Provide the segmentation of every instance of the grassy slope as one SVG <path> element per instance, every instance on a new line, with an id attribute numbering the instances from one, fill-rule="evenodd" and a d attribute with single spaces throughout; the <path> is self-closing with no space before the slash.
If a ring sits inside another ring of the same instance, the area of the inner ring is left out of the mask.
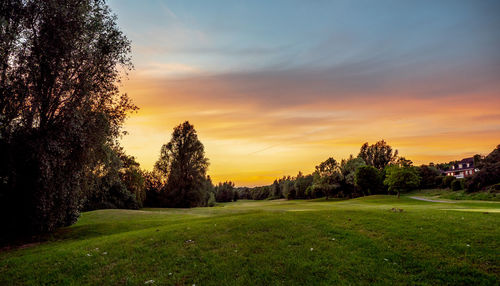
<path id="1" fill-rule="evenodd" d="M 279 201 L 244 201 L 226 204 L 212 208 L 199 208 L 187 210 L 153 209 L 139 211 L 119 210 L 103 210 L 84 213 L 78 223 L 55 234 L 50 241 L 40 245 L 0 253 L 0 285 L 29 284 L 143 285 L 146 280 L 155 280 L 154 285 L 194 284 L 199 285 L 258 285 L 407 284 L 441 284 L 496 285 L 500 279 L 500 203 L 462 201 L 451 204 L 417 201 L 403 196 L 400 200 L 386 196 L 374 196 L 338 202 Z M 402 213 L 389 211 L 394 207 L 405 209 Z M 460 209 L 469 211 L 444 210 Z"/>
<path id="2" fill-rule="evenodd" d="M 470 193 L 468 193 L 464 190 L 457 191 L 453 191 L 449 189 L 428 189 L 424 190 L 418 190 L 411 193 L 413 195 L 447 199 L 456 200 L 475 200 L 496 201 L 500 201 L 500 192 L 496 191 L 495 192 L 489 191 L 485 191 Z"/>

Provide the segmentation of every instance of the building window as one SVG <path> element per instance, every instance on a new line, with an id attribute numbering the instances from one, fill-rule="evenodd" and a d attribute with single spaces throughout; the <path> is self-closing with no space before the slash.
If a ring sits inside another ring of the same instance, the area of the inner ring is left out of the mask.
<path id="1" fill-rule="evenodd" d="M 459 164 L 459 168 L 461 169 L 463 165 L 461 164 Z"/>
<path id="2" fill-rule="evenodd" d="M 471 166 L 470 165 L 470 163 L 467 163 L 467 167 Z"/>

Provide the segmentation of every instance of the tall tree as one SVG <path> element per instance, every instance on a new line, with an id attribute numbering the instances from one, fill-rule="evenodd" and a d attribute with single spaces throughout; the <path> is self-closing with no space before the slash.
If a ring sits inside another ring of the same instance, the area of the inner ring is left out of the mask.
<path id="1" fill-rule="evenodd" d="M 155 170 L 162 175 L 166 183 L 162 191 L 162 205 L 170 207 L 195 207 L 203 204 L 204 192 L 203 185 L 206 179 L 206 173 L 209 163 L 207 158 L 205 157 L 204 146 L 199 140 L 193 125 L 187 121 L 174 128 L 170 142 L 162 146 L 159 160 L 155 163 Z"/>
<path id="2" fill-rule="evenodd" d="M 387 144 L 384 139 L 373 144 L 369 145 L 367 142 L 363 144 L 358 155 L 358 157 L 364 160 L 366 164 L 374 167 L 380 170 L 384 169 L 388 165 L 396 161 L 398 157 L 398 150 L 393 151 L 392 147 Z"/>
<path id="3" fill-rule="evenodd" d="M 338 163 L 335 159 L 330 157 L 328 159 L 316 166 L 316 173 L 319 175 L 314 177 L 313 188 L 317 193 L 321 193 L 325 195 L 327 200 L 330 196 L 334 196 L 339 189 L 342 176 L 341 177 L 341 172 L 340 167 Z M 321 192 L 317 192 L 317 191 L 321 190 Z"/>
<path id="4" fill-rule="evenodd" d="M 106 154 L 106 146 L 112 145 L 121 133 L 121 127 L 128 111 L 135 109 L 126 95 L 120 95 L 117 86 L 121 72 L 131 69 L 130 43 L 117 26 L 116 18 L 102 0 L 68 0 L 64 1 L 4 0 L 0 6 L 0 197 L 0 219 L 5 231 L 11 227 L 15 233 L 21 227 L 28 232 L 50 231 L 60 226 L 68 225 L 76 221 L 81 203 L 86 191 L 85 180 Z"/>

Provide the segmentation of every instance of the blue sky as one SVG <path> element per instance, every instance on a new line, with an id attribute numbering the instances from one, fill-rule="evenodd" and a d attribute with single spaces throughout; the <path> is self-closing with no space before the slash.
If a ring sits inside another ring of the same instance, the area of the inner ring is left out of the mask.
<path id="1" fill-rule="evenodd" d="M 193 66 L 205 72 L 216 73 L 239 71 L 295 69 L 314 69 L 364 61 L 374 61 L 379 65 L 390 68 L 404 64 L 415 65 L 417 61 L 424 72 L 428 64 L 454 67 L 459 64 L 481 63 L 498 57 L 497 49 L 500 44 L 500 21 L 497 15 L 500 5 L 499 1 L 159 1 L 130 1 L 116 0 L 110 2 L 110 6 L 119 17 L 119 22 L 134 44 L 134 59 L 138 67 L 146 66 L 150 63 L 181 63 L 187 66 Z"/>

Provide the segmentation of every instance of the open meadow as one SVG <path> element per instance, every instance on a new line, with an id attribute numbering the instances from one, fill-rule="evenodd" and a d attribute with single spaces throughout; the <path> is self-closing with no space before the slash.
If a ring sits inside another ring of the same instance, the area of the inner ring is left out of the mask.
<path id="1" fill-rule="evenodd" d="M 46 242 L 0 252 L 0 285 L 198 285 L 327 285 L 342 284 L 387 285 L 431 285 L 442 284 L 465 285 L 498 285 L 500 278 L 500 203 L 481 201 L 457 201 L 450 203 L 440 203 L 415 200 L 404 196 L 399 200 L 392 196 L 380 195 L 342 201 L 309 200 L 243 201 L 218 205 L 212 208 L 120 210 L 100 210 L 83 213 L 75 225 L 61 229 L 49 237 Z"/>

